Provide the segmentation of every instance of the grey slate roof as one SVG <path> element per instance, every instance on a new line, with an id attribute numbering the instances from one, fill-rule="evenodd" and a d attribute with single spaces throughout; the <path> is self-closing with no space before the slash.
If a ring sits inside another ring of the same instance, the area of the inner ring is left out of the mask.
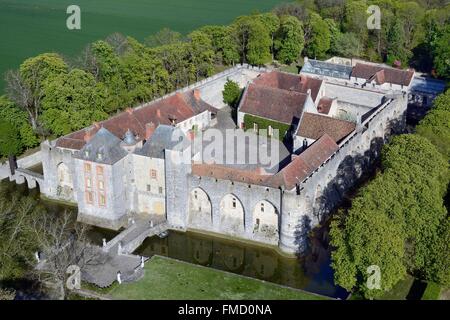
<path id="1" fill-rule="evenodd" d="M 76 153 L 75 157 L 79 159 L 112 165 L 127 155 L 127 151 L 123 149 L 120 145 L 122 141 L 109 131 L 103 127 L 85 144 L 85 145 L 81 150 Z"/>
<path id="2" fill-rule="evenodd" d="M 446 85 L 444 81 L 439 80 L 430 78 L 420 77 L 414 77 L 412 81 L 411 87 L 410 90 L 413 91 L 426 93 L 437 94 L 435 95 L 442 93 L 445 89 Z"/>
<path id="3" fill-rule="evenodd" d="M 352 71 L 352 67 L 344 65 L 327 62 L 312 59 L 308 59 L 304 64 L 300 72 L 333 77 L 335 78 L 350 79 Z"/>
<path id="4" fill-rule="evenodd" d="M 159 158 L 164 159 L 164 150 L 172 150 L 176 149 L 180 151 L 185 149 L 190 143 L 187 138 L 181 130 L 181 129 L 172 126 L 160 124 L 156 129 L 148 141 L 146 141 L 142 148 L 134 152 L 139 155 L 147 156 L 153 158 Z"/>

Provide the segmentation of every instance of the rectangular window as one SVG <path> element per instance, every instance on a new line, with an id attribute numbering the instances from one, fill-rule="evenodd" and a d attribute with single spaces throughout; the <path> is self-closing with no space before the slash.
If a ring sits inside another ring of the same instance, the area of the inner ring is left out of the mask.
<path id="1" fill-rule="evenodd" d="M 89 189 L 92 188 L 92 184 L 91 179 L 90 177 L 86 177 L 85 180 L 85 187 Z"/>
<path id="2" fill-rule="evenodd" d="M 85 172 L 89 172 L 90 174 L 91 170 L 91 165 L 89 163 L 85 163 L 84 166 L 84 170 Z"/>
<path id="3" fill-rule="evenodd" d="M 259 124 L 255 123 L 253 125 L 254 132 L 258 132 L 258 125 Z"/>
<path id="4" fill-rule="evenodd" d="M 106 202 L 106 199 L 104 194 L 102 192 L 99 196 L 99 205 L 101 206 L 105 206 Z"/>
<path id="5" fill-rule="evenodd" d="M 88 204 L 92 204 L 93 202 L 93 196 L 92 192 L 88 191 L 86 192 L 85 193 L 86 201 Z"/>
<path id="6" fill-rule="evenodd" d="M 97 175 L 103 175 L 103 167 L 102 166 L 98 166 L 96 167 Z"/>
<path id="7" fill-rule="evenodd" d="M 104 182 L 101 180 L 99 180 L 98 183 L 98 187 L 100 191 L 104 191 Z"/>
<path id="8" fill-rule="evenodd" d="M 159 187 L 159 194 L 162 194 L 163 192 L 163 188 L 161 187 Z"/>
<path id="9" fill-rule="evenodd" d="M 150 175 L 151 179 L 156 179 L 157 175 L 157 174 L 156 170 L 152 169 L 150 171 Z"/>
<path id="10" fill-rule="evenodd" d="M 147 192 L 150 192 L 151 190 L 151 185 L 147 184 Z"/>

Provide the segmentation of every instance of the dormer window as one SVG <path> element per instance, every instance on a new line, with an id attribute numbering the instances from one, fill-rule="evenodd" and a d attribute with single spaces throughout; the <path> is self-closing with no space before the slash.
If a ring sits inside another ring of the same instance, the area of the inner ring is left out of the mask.
<path id="1" fill-rule="evenodd" d="M 98 152 L 97 155 L 97 160 L 100 160 L 100 162 L 103 158 L 103 156 L 101 152 Z"/>
<path id="2" fill-rule="evenodd" d="M 89 150 L 85 150 L 85 152 L 84 153 L 86 158 L 88 158 L 90 154 Z"/>

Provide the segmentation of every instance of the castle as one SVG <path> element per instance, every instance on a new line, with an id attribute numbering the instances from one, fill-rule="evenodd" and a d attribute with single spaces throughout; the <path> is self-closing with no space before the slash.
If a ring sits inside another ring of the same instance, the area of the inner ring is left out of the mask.
<path id="1" fill-rule="evenodd" d="M 350 65 L 305 59 L 305 64 L 299 75 L 244 65 L 240 65 L 149 103 L 125 111 L 109 119 L 52 141 L 46 141 L 41 144 L 43 175 L 41 191 L 46 197 L 76 203 L 78 207 L 78 219 L 89 224 L 117 230 L 128 225 L 130 219 L 146 216 L 166 221 L 170 228 L 178 230 L 193 229 L 237 237 L 277 246 L 284 252 L 293 253 L 303 251 L 309 230 L 321 222 L 378 156 L 382 145 L 391 135 L 403 131 L 410 88 L 414 78 L 414 71 L 394 69 L 383 66 L 361 63 Z M 212 128 L 217 130 L 234 129 L 245 137 L 257 136 L 263 128 L 267 131 L 267 142 L 259 135 L 257 145 L 246 145 L 249 149 L 268 145 L 268 140 L 276 140 L 280 160 L 275 166 L 263 168 L 257 164 L 228 164 L 215 161 L 201 161 L 194 143 L 201 134 Z M 223 101 L 222 92 L 227 79 L 237 82 L 243 91 L 233 123 Z M 282 134 L 277 139 L 271 139 L 275 128 Z"/>

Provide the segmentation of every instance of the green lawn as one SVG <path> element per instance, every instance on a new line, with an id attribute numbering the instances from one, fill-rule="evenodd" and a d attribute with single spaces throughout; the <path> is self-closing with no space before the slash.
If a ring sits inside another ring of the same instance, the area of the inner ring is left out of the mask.
<path id="1" fill-rule="evenodd" d="M 428 282 L 427 286 L 424 293 L 422 297 L 422 300 L 439 300 L 439 299 L 441 292 L 441 287 L 439 284 L 431 282 Z"/>
<path id="2" fill-rule="evenodd" d="M 379 300 L 406 300 L 406 298 L 408 294 L 409 293 L 414 281 L 414 277 L 407 275 L 404 280 L 400 281 L 395 285 L 393 289 L 383 295 Z"/>
<path id="3" fill-rule="evenodd" d="M 309 300 L 326 299 L 326 298 L 305 292 L 284 287 L 274 284 L 229 273 L 209 268 L 183 262 L 164 257 L 154 256 L 145 264 L 145 274 L 143 278 L 136 282 L 113 286 L 108 295 L 116 299 L 170 299 L 174 300 L 195 299 L 222 299 L 233 300 L 244 299 L 248 300 L 255 299 L 288 299 Z"/>
<path id="4" fill-rule="evenodd" d="M 165 26 L 185 34 L 194 29 L 207 24 L 228 24 L 237 16 L 251 13 L 256 10 L 263 11 L 268 11 L 283 0 L 126 0 L 80 0 L 76 1 L 68 0 L 0 0 L 0 27 L 2 39 L 0 43 L 0 94 L 4 89 L 3 75 L 6 70 L 18 67 L 24 59 L 45 52 L 55 51 L 70 56 L 74 56 L 87 44 L 95 40 L 101 39 L 114 32 L 120 32 L 134 37 L 141 41 L 147 36 L 156 32 Z M 81 10 L 81 30 L 67 30 L 66 25 L 66 8 L 73 3 L 79 5 Z"/>

